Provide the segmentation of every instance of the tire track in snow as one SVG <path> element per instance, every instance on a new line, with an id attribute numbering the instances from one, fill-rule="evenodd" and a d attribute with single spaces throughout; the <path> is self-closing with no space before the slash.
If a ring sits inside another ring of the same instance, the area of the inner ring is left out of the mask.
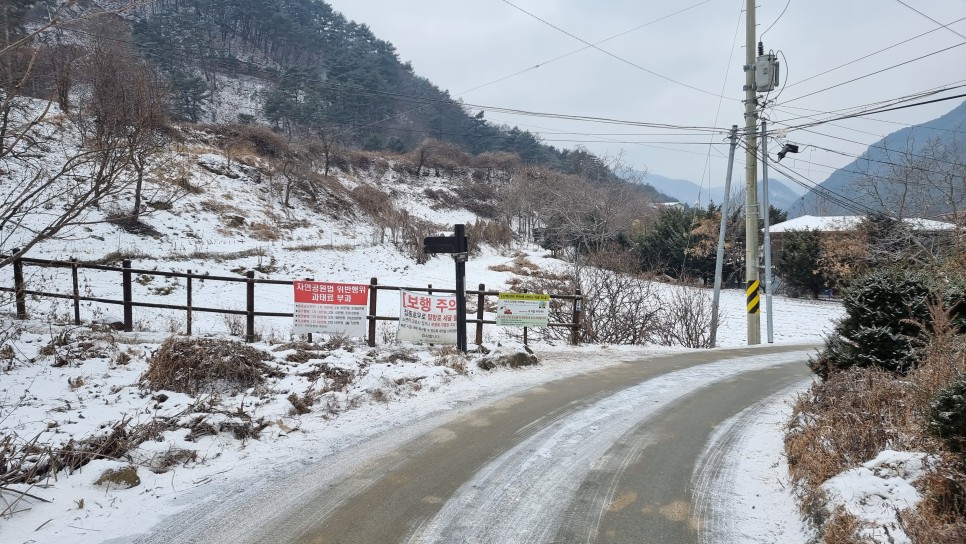
<path id="1" fill-rule="evenodd" d="M 692 480 L 692 501 L 695 512 L 703 522 L 698 531 L 701 544 L 727 544 L 738 542 L 769 544 L 774 542 L 801 543 L 810 542 L 810 537 L 802 522 L 791 491 L 779 492 L 790 485 L 786 463 L 782 451 L 781 430 L 791 412 L 790 406 L 795 394 L 807 388 L 812 379 L 806 379 L 752 405 L 722 424 L 712 436 L 697 463 Z"/>
<path id="2" fill-rule="evenodd" d="M 560 526 L 569 505 L 581 484 L 595 465 L 601 462 L 621 437 L 648 419 L 695 390 L 742 373 L 790 363 L 799 363 L 807 357 L 807 350 L 751 356 L 712 363 L 668 373 L 623 390 L 569 414 L 567 418 L 555 420 L 481 469 L 450 498 L 431 521 L 423 524 L 407 541 L 430 543 L 551 542 Z M 614 498 L 612 488 L 606 497 L 592 499 L 602 503 Z"/>

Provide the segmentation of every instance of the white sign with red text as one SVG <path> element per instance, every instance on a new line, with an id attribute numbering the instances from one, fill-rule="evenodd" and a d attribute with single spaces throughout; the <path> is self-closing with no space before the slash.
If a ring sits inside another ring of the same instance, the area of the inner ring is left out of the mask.
<path id="1" fill-rule="evenodd" d="M 322 282 L 294 280 L 295 307 L 293 333 L 298 334 L 316 333 L 357 337 L 366 335 L 367 314 L 369 294 L 369 286 L 365 284 L 357 284 Z"/>
<path id="2" fill-rule="evenodd" d="M 399 325 L 397 338 L 401 341 L 420 342 L 438 344 L 457 344 L 457 314 L 456 309 L 457 303 L 455 295 L 431 295 L 424 293 L 401 290 L 401 299 Z"/>

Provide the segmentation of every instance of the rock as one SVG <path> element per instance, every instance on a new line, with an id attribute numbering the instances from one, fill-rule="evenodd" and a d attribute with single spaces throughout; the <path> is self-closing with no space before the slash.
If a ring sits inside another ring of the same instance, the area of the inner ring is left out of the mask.
<path id="1" fill-rule="evenodd" d="M 141 484 L 141 480 L 137 474 L 137 467 L 133 466 L 129 466 L 124 468 L 107 470 L 95 481 L 95 485 L 106 485 L 112 487 L 124 489 L 129 489 L 137 486 Z"/>
<path id="2" fill-rule="evenodd" d="M 535 365 L 539 362 L 535 356 L 529 353 L 522 352 L 518 352 L 504 357 L 506 359 L 507 365 L 514 369 L 522 366 L 528 366 Z"/>
<path id="3" fill-rule="evenodd" d="M 482 359 L 477 362 L 478 367 L 484 370 L 491 370 L 495 368 L 496 364 L 486 359 Z"/>
<path id="4" fill-rule="evenodd" d="M 517 368 L 525 366 L 530 366 L 539 364 L 538 359 L 532 354 L 525 351 L 519 351 L 512 353 L 508 353 L 485 357 L 479 360 L 477 364 L 481 369 L 490 370 L 498 366 Z"/>

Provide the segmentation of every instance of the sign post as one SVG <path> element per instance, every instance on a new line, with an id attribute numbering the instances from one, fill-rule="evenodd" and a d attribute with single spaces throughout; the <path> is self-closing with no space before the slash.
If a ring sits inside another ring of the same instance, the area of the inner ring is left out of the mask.
<path id="1" fill-rule="evenodd" d="M 455 224 L 454 229 L 454 236 L 433 236 L 424 238 L 424 251 L 429 254 L 442 253 L 452 253 L 456 267 L 456 295 L 457 329 L 457 346 L 462 352 L 467 353 L 466 322 L 465 264 L 468 257 L 468 242 L 465 232 L 465 224 Z"/>

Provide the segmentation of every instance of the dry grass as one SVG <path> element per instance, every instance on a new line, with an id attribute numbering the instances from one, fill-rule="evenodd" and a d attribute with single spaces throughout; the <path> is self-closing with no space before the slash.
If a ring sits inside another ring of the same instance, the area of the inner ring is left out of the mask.
<path id="1" fill-rule="evenodd" d="M 426 197 L 435 203 L 431 206 L 433 210 L 446 209 L 458 209 L 464 206 L 465 203 L 455 194 L 445 189 L 426 188 L 423 192 Z"/>
<path id="2" fill-rule="evenodd" d="M 966 542 L 966 491 L 966 476 L 956 464 L 946 461 L 919 481 L 918 486 L 923 496 L 922 501 L 914 511 L 903 512 L 902 518 L 906 532 L 913 542 L 927 544 L 958 544 Z"/>
<path id="3" fill-rule="evenodd" d="M 484 243 L 494 247 L 508 247 L 512 244 L 514 237 L 512 229 L 506 223 L 497 220 L 487 221 L 478 219 L 473 223 L 468 225 L 466 233 L 471 251 L 478 252 Z"/>
<path id="4" fill-rule="evenodd" d="M 467 358 L 461 351 L 454 346 L 449 346 L 442 346 L 435 351 L 435 365 L 449 368 L 460 374 L 467 374 Z"/>
<path id="5" fill-rule="evenodd" d="M 277 241 L 280 237 L 279 231 L 276 226 L 265 222 L 258 222 L 256 223 L 252 223 L 249 227 L 249 231 L 252 238 L 261 241 Z"/>
<path id="6" fill-rule="evenodd" d="M 286 399 L 293 405 L 292 412 L 293 415 L 303 415 L 311 412 L 311 407 L 315 401 L 315 397 L 307 393 L 300 397 L 294 393 L 291 393 Z"/>
<path id="7" fill-rule="evenodd" d="M 834 375 L 824 382 L 813 384 L 809 391 L 799 397 L 794 407 L 792 421 L 785 442 L 790 471 L 796 480 L 804 481 L 809 487 L 816 487 L 834 475 L 873 458 L 885 448 L 902 449 L 907 446 L 908 406 L 903 400 L 908 389 L 908 382 L 898 380 L 893 374 L 877 369 L 852 369 Z"/>
<path id="8" fill-rule="evenodd" d="M 278 157 L 289 151 L 289 144 L 283 135 L 273 132 L 270 128 L 260 125 L 226 124 L 222 125 L 202 125 L 197 128 L 215 136 L 218 145 L 221 149 L 230 150 L 232 154 L 247 155 L 253 154 L 262 157 Z"/>
<path id="9" fill-rule="evenodd" d="M 131 450 L 147 440 L 157 440 L 166 429 L 166 424 L 157 420 L 139 425 L 131 425 L 131 420 L 126 418 L 115 423 L 100 434 L 80 440 L 71 440 L 62 446 L 57 447 L 38 442 L 40 435 L 30 440 L 24 441 L 8 435 L 0 438 L 0 487 L 0 491 L 13 484 L 37 484 L 62 470 L 74 471 L 96 459 L 121 459 Z M 1 517 L 9 512 L 0 512 Z"/>
<path id="10" fill-rule="evenodd" d="M 388 214 L 394 213 L 395 208 L 391 198 L 386 192 L 372 185 L 360 185 L 351 190 L 350 196 L 363 212 L 378 220 L 379 217 Z"/>
<path id="11" fill-rule="evenodd" d="M 172 184 L 186 193 L 196 195 L 205 193 L 205 188 L 194 184 L 186 177 L 182 176 L 172 181 Z"/>
<path id="12" fill-rule="evenodd" d="M 900 519 L 909 537 L 916 543 L 948 544 L 966 542 L 966 460 L 948 451 L 945 445 L 929 433 L 927 420 L 931 403 L 939 392 L 966 374 L 966 340 L 956 329 L 948 312 L 934 304 L 931 308 L 932 324 L 921 332 L 926 354 L 919 366 L 903 377 L 877 369 L 853 369 L 832 374 L 824 382 L 815 384 L 797 400 L 785 443 L 790 472 L 803 491 L 802 508 L 824 535 L 824 542 L 837 543 L 861 542 L 854 534 L 860 528 L 856 520 L 838 510 L 828 515 L 828 506 L 818 487 L 829 478 L 873 458 L 884 449 L 928 452 L 939 460 L 917 484 L 923 499 L 917 508 L 901 512 Z"/>
<path id="13" fill-rule="evenodd" d="M 483 182 L 479 182 L 472 179 L 459 184 L 455 187 L 454 191 L 462 207 L 464 207 L 480 217 L 491 219 L 495 219 L 500 215 L 500 211 L 498 207 L 498 194 L 495 186 L 491 184 Z"/>
<path id="14" fill-rule="evenodd" d="M 238 207 L 216 199 L 203 200 L 200 205 L 202 210 L 211 213 L 223 216 L 240 217 L 244 217 L 244 212 Z"/>
<path id="15" fill-rule="evenodd" d="M 528 260 L 525 256 L 519 256 L 514 258 L 511 263 L 503 263 L 488 267 L 489 270 L 500 272 L 507 272 L 522 276 L 535 276 L 540 277 L 544 276 L 548 273 L 537 265 Z"/>
<path id="16" fill-rule="evenodd" d="M 194 395 L 206 393 L 246 389 L 264 382 L 266 376 L 280 377 L 282 373 L 263 363 L 271 356 L 246 344 L 218 339 L 194 339 L 170 337 L 162 343 L 149 362 L 149 368 L 141 378 L 142 383 L 154 390 L 163 389 Z"/>
<path id="17" fill-rule="evenodd" d="M 844 508 L 838 507 L 825 525 L 822 542 L 826 544 L 865 544 L 869 541 L 859 537 L 857 533 L 862 526 L 858 519 L 844 510 Z"/>

